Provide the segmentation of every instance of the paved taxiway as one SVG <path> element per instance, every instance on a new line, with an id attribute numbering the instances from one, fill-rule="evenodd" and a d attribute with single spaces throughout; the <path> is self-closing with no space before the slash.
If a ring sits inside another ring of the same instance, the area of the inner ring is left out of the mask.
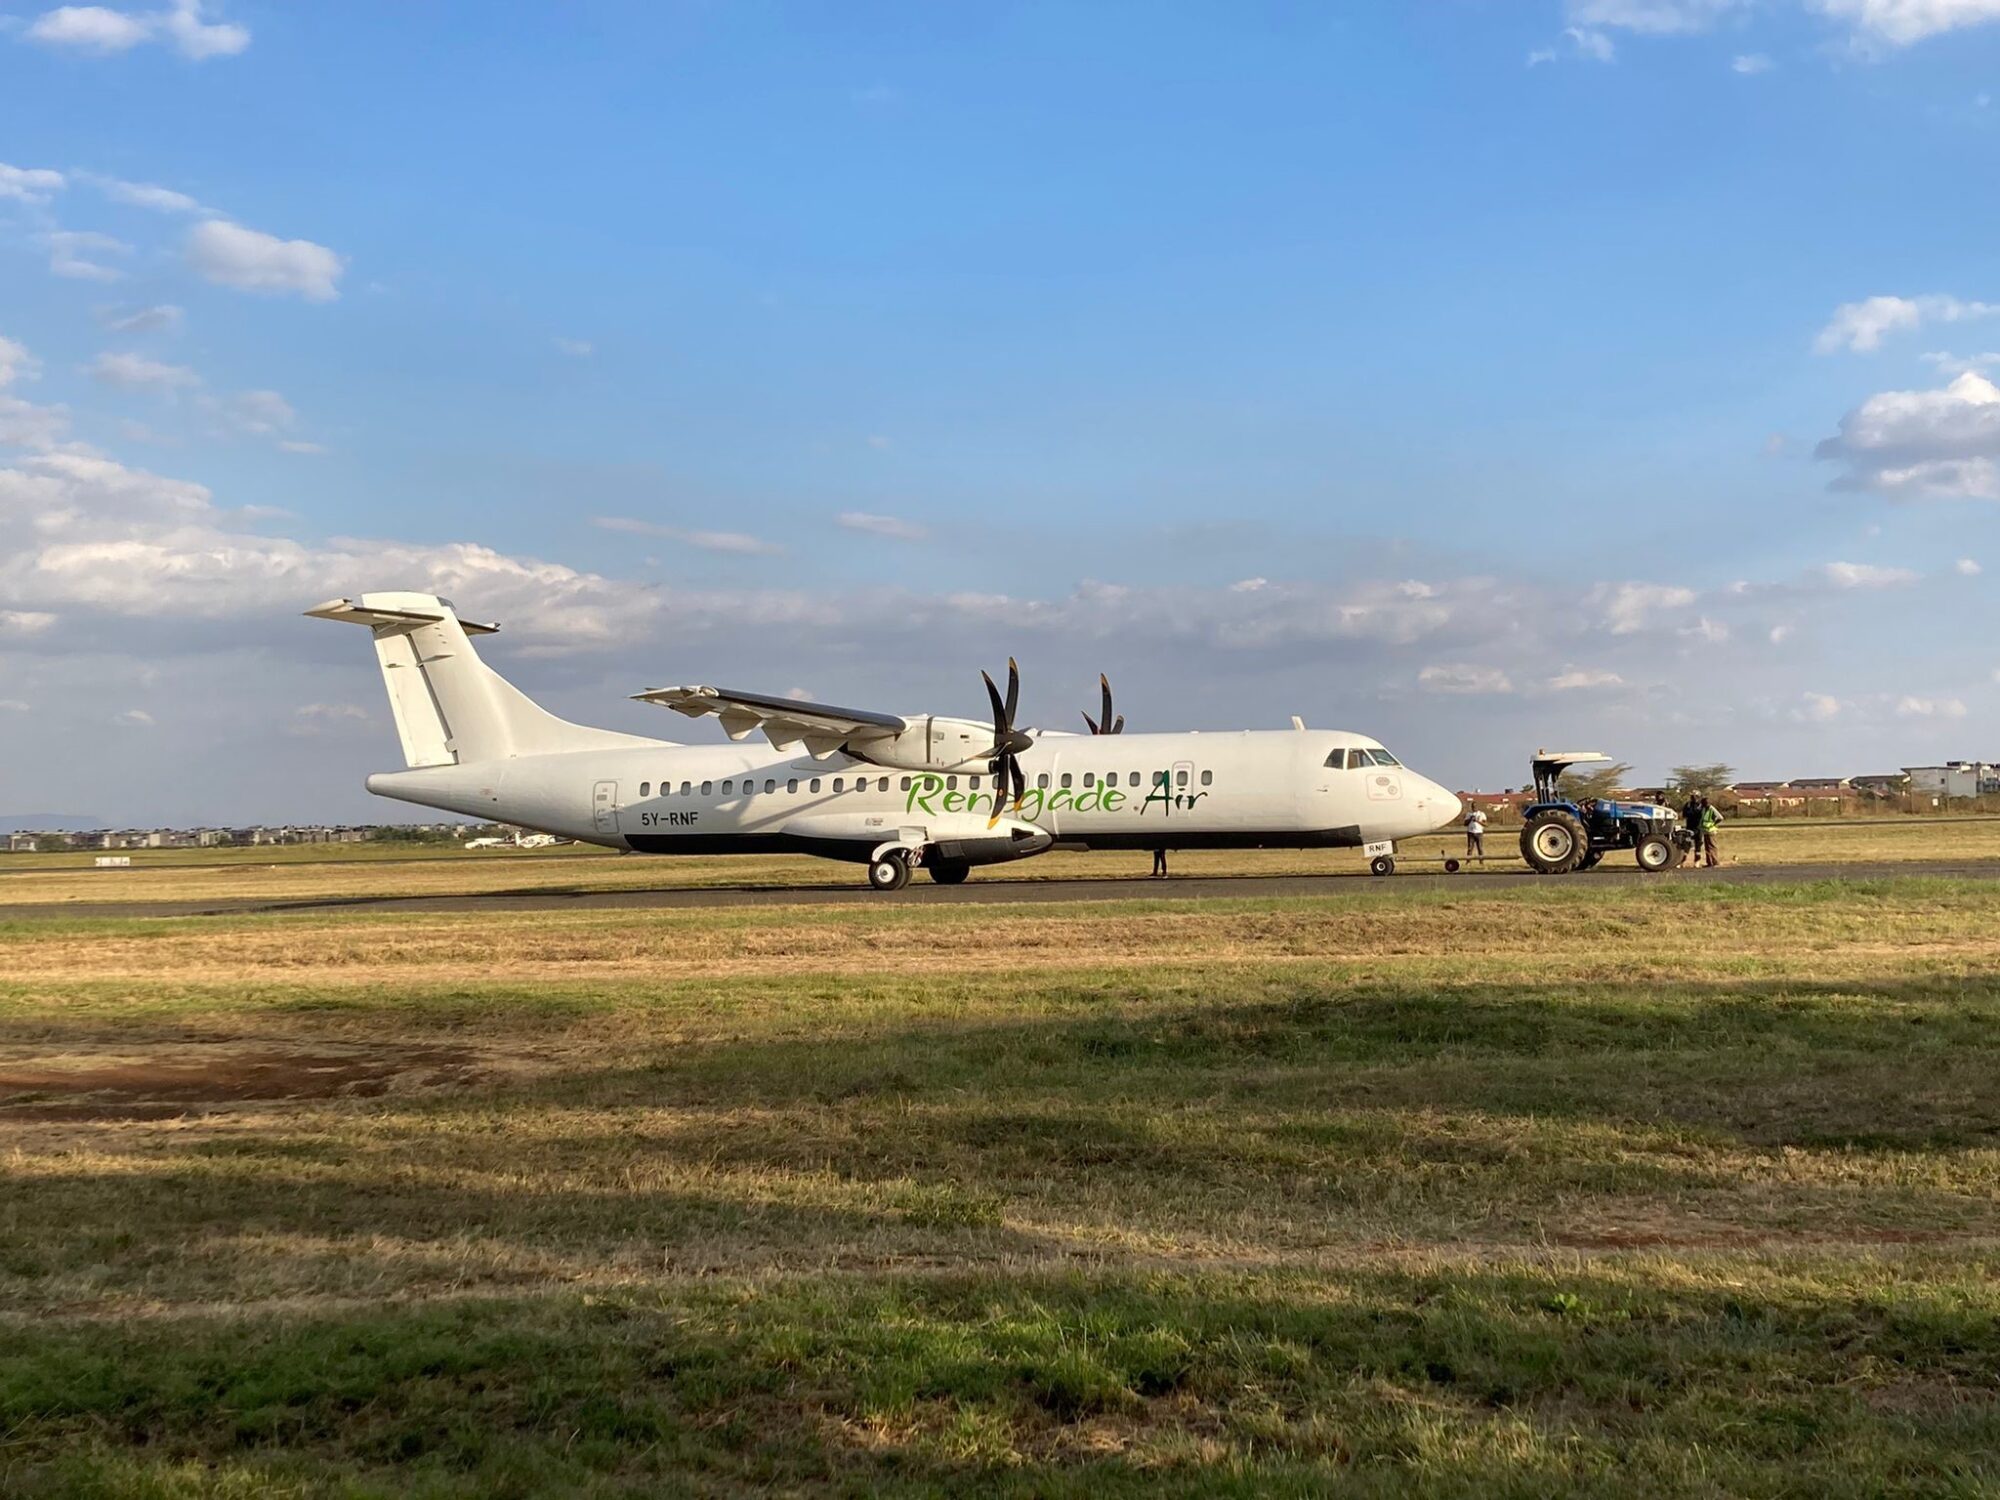
<path id="1" fill-rule="evenodd" d="M 0 904 L 0 920 L 66 917 L 168 917 L 352 910 L 430 912 L 692 909 L 755 906 L 874 904 L 1029 904 L 1146 899 L 1281 899 L 1341 893 L 1389 896 L 1398 892 L 1450 890 L 1464 894 L 1509 889 L 1541 879 L 1568 889 L 1610 884 L 1761 884 L 1933 877 L 2000 880 L 2000 859 L 1737 866 L 1648 876 L 1635 870 L 1603 869 L 1570 877 L 1538 877 L 1524 869 L 1470 873 L 1408 872 L 1382 879 L 1363 874 L 1189 877 L 1161 881 L 1141 878 L 971 880 L 955 888 L 932 884 L 920 875 L 901 893 L 876 893 L 861 883 L 776 886 L 669 887 L 615 890 L 536 889 L 485 893 L 307 899 Z"/>

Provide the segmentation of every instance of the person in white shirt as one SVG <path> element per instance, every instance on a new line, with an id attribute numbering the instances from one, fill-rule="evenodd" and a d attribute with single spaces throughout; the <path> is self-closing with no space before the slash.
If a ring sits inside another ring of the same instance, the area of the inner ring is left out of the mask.
<path id="1" fill-rule="evenodd" d="M 1484 858 L 1483 839 L 1486 823 L 1486 814 L 1473 802 L 1463 821 L 1467 839 L 1466 858 L 1478 858 L 1482 863 Z"/>

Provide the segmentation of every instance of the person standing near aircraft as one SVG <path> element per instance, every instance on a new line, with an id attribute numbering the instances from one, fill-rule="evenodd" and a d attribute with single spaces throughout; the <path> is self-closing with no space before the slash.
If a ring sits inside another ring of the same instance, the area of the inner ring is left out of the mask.
<path id="1" fill-rule="evenodd" d="M 1466 855 L 1468 859 L 1477 858 L 1483 864 L 1484 859 L 1483 840 L 1486 824 L 1486 815 L 1476 802 L 1472 802 L 1463 822 L 1467 840 Z"/>
<path id="2" fill-rule="evenodd" d="M 1164 845 L 1154 847 L 1153 856 L 1153 866 L 1151 874 L 1151 878 L 1168 878 L 1168 874 L 1166 850 Z"/>

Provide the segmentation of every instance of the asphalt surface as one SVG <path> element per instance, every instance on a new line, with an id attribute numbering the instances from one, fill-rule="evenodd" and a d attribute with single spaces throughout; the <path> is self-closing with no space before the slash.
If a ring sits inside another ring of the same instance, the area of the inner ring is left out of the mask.
<path id="1" fill-rule="evenodd" d="M 538 889 L 487 893 L 305 899 L 0 904 L 0 920 L 91 916 L 114 917 L 172 917 L 326 911 L 519 912 L 562 910 L 665 910 L 765 906 L 871 904 L 1042 904 L 1163 898 L 1175 900 L 1289 898 L 1344 893 L 1388 896 L 1413 890 L 1507 890 L 1537 881 L 1580 887 L 1646 884 L 1763 884 L 1938 877 L 2000 881 L 2000 859 L 1737 866 L 1654 875 L 1608 868 L 1566 877 L 1539 877 L 1524 869 L 1455 874 L 1407 869 L 1385 879 L 1364 874 L 1203 876 L 1158 881 L 1144 878 L 1023 879 L 980 881 L 976 874 L 963 886 L 937 886 L 920 874 L 901 893 L 874 893 L 858 876 L 851 884 L 595 890 Z"/>

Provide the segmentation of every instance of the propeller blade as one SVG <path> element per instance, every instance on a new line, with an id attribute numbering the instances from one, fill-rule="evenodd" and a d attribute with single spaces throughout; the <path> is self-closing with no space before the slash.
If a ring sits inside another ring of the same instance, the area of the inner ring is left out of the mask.
<path id="1" fill-rule="evenodd" d="M 1086 711 L 1082 715 L 1092 736 L 1107 732 L 1099 727 L 1098 721 L 1094 720 Z"/>
<path id="2" fill-rule="evenodd" d="M 1125 720 L 1124 715 L 1120 714 L 1110 729 L 1106 732 L 1112 734 L 1118 734 L 1122 733 L 1125 726 Z"/>
<path id="3" fill-rule="evenodd" d="M 1101 712 L 1099 721 L 1104 727 L 1097 732 L 1108 734 L 1114 732 L 1110 727 L 1113 721 L 1113 699 L 1107 675 L 1100 673 L 1101 697 Z"/>
<path id="4" fill-rule="evenodd" d="M 1025 775 L 1017 759 L 1010 756 L 1009 761 L 1013 786 L 1015 811 L 1018 812 L 1025 795 L 1026 785 Z"/>
<path id="5" fill-rule="evenodd" d="M 1008 663 L 1008 688 L 1006 696 L 1006 725 L 1011 730 L 1013 726 L 1018 705 L 1020 681 L 1018 669 L 1015 659 L 1010 656 Z"/>
<path id="6" fill-rule="evenodd" d="M 991 676 L 982 670 L 981 675 L 990 699 L 994 721 L 996 744 L 1003 738 L 1011 721 L 1004 706 L 998 689 Z"/>

